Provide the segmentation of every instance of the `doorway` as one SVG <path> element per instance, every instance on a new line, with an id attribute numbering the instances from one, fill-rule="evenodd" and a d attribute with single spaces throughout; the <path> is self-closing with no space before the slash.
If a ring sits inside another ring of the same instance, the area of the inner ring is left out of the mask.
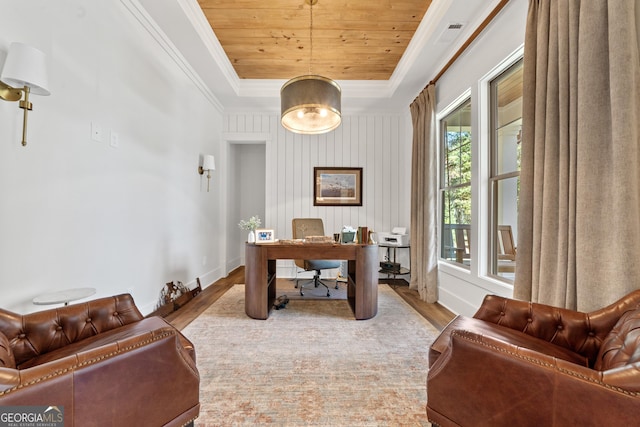
<path id="1" fill-rule="evenodd" d="M 257 215 L 261 220 L 263 226 L 265 221 L 266 205 L 265 187 L 266 177 L 266 141 L 255 141 L 249 142 L 229 141 L 228 159 L 229 163 L 228 180 L 226 229 L 228 230 L 227 247 L 227 259 L 232 269 L 244 264 L 244 245 L 247 239 L 247 231 L 239 228 L 238 224 L 241 219 L 247 220 L 251 216 Z"/>

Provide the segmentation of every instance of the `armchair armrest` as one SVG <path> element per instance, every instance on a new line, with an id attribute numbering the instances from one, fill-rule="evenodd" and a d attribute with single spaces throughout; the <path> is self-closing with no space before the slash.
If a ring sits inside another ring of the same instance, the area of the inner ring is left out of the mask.
<path id="1" fill-rule="evenodd" d="M 161 318 L 153 317 L 84 340 L 39 357 L 37 364 L 20 369 L 0 368 L 0 405 L 56 405 L 64 407 L 65 424 L 78 426 L 99 424 L 120 425 L 131 425 L 132 420 L 143 419 L 147 425 L 180 426 L 194 419 L 199 413 L 199 376 L 191 348 L 184 347 L 188 340 L 174 328 Z"/>
<path id="2" fill-rule="evenodd" d="M 554 356 L 554 345 L 550 344 L 543 352 L 521 347 L 492 337 L 456 329 L 451 334 L 449 345 L 428 372 L 427 387 L 428 398 L 427 411 L 430 420 L 442 426 L 460 426 L 567 425 L 633 425 L 640 416 L 640 398 L 637 392 L 606 382 L 613 376 L 562 359 Z M 464 401 L 464 410 L 460 410 L 460 401 Z"/>
<path id="3" fill-rule="evenodd" d="M 602 342 L 624 312 L 640 306 L 640 291 L 635 291 L 615 303 L 594 312 L 586 313 L 540 304 L 506 298 L 493 295 L 486 296 L 481 306 L 473 317 L 479 319 L 519 331 L 538 338 L 551 342 L 587 357 L 592 367 Z"/>
<path id="4" fill-rule="evenodd" d="M 35 357 L 98 334 L 143 319 L 142 315 L 136 307 L 132 297 L 127 294 L 93 300 L 88 302 L 50 309 L 38 312 L 22 315 L 0 309 L 0 330 L 8 339 L 17 366 Z"/>

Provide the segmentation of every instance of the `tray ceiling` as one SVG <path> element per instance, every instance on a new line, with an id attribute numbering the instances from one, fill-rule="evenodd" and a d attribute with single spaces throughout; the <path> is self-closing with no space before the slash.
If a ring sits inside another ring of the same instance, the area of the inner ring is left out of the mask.
<path id="1" fill-rule="evenodd" d="M 386 80 L 390 78 L 430 5 L 431 0 L 319 0 L 313 7 L 312 46 L 310 40 L 310 5 L 304 0 L 198 0 L 201 9 L 240 79 L 287 79 L 310 72 L 338 80 Z"/>

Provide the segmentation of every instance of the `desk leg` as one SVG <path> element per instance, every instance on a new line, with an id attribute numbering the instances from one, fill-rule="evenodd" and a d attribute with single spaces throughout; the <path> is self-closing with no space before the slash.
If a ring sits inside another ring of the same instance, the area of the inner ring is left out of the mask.
<path id="1" fill-rule="evenodd" d="M 355 270 L 353 292 L 353 306 L 354 312 L 356 320 L 365 320 L 376 316 L 378 307 L 378 284 L 377 265 L 378 247 L 374 245 L 362 245 L 357 250 L 355 263 L 350 261 L 349 268 L 350 271 Z"/>
<path id="2" fill-rule="evenodd" d="M 275 273 L 273 276 L 273 286 L 268 286 L 269 280 L 269 268 L 266 258 L 266 253 L 259 245 L 251 244 L 246 244 L 245 251 L 245 311 L 248 316 L 257 319 L 267 319 L 269 314 L 269 300 L 270 288 L 272 288 L 273 296 L 275 296 Z"/>
<path id="3" fill-rule="evenodd" d="M 272 260 L 267 260 L 267 269 L 268 275 L 266 285 L 268 287 L 267 292 L 268 299 L 267 304 L 267 311 L 269 311 L 273 306 L 274 301 L 276 297 L 276 259 Z"/>

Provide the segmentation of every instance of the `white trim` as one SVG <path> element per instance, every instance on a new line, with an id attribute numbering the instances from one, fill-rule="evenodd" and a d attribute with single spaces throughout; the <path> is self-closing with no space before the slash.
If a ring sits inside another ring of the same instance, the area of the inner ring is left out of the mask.
<path id="1" fill-rule="evenodd" d="M 410 41 L 405 51 L 397 65 L 389 80 L 390 92 L 393 93 L 398 87 L 424 49 L 425 45 L 431 40 L 433 35 L 438 28 L 444 16 L 451 5 L 452 0 L 445 0 L 447 1 L 432 2 Z M 446 62 L 450 59 L 446 57 Z"/>
<path id="2" fill-rule="evenodd" d="M 478 139 L 481 149 L 479 153 L 478 193 L 479 197 L 479 217 L 482 218 L 476 233 L 478 237 L 478 277 L 483 279 L 503 283 L 492 277 L 488 267 L 490 256 L 488 249 L 489 247 L 491 214 L 490 209 L 490 186 L 489 182 L 491 166 L 491 107 L 490 86 L 492 81 L 524 57 L 524 45 L 521 45 L 486 74 L 478 80 Z M 503 284 L 513 290 L 513 280 Z"/>
<path id="3" fill-rule="evenodd" d="M 435 40 L 435 33 L 442 30 L 442 21 L 452 6 L 453 0 L 442 0 L 431 4 L 392 74 L 388 80 L 337 80 L 344 93 L 348 93 L 350 98 L 391 98 L 404 81 L 417 60 L 423 53 L 426 46 Z M 264 98 L 279 97 L 280 88 L 288 80 L 272 79 L 240 79 L 196 0 L 176 0 L 202 40 L 205 47 L 215 60 L 235 94 L 240 97 L 255 97 Z M 455 43 L 449 50 L 454 52 L 458 50 L 474 32 L 485 17 L 489 15 L 500 0 L 492 0 L 487 2 L 484 12 L 477 15 L 474 22 L 465 22 L 465 27 Z M 451 59 L 447 57 L 442 59 L 439 70 Z M 138 1 L 136 0 L 120 0 L 124 1 Z"/>
<path id="4" fill-rule="evenodd" d="M 236 94 L 240 94 L 240 80 L 237 74 L 214 32 L 199 4 L 196 0 L 177 0 L 177 1 L 194 27 L 196 31 L 203 41 L 206 48 L 212 56 Z"/>
<path id="5" fill-rule="evenodd" d="M 524 44 L 522 44 L 508 56 L 482 77 L 479 80 L 479 85 L 484 84 L 488 86 L 491 81 L 518 61 L 523 58 L 524 52 Z"/>
<path id="6" fill-rule="evenodd" d="M 457 263 L 453 263 L 442 258 L 442 238 L 443 234 L 442 225 L 442 182 L 442 163 L 443 159 L 440 122 L 441 123 L 442 119 L 461 106 L 467 101 L 472 103 L 471 94 L 471 88 L 468 88 L 452 102 L 436 114 L 436 129 L 438 164 L 438 188 L 437 207 L 438 223 L 437 227 L 438 233 L 438 259 L 439 265 L 445 264 L 455 266 L 461 270 L 470 273 L 471 267 L 458 267 Z M 474 140 L 474 131 L 472 127 L 472 148 Z M 471 184 L 473 186 L 473 175 Z M 473 217 L 473 209 L 472 211 L 472 219 Z"/>
<path id="7" fill-rule="evenodd" d="M 467 88 L 464 92 L 455 99 L 448 105 L 436 114 L 437 129 L 439 133 L 439 124 L 442 119 L 447 115 L 462 105 L 462 103 L 468 99 L 471 99 L 471 88 Z"/>
<path id="8" fill-rule="evenodd" d="M 238 132 L 225 132 L 221 134 L 221 139 L 231 144 L 266 144 L 271 141 L 272 137 L 270 133 L 239 132 Z"/>
<path id="9" fill-rule="evenodd" d="M 232 145 L 249 144 L 258 144 L 265 145 L 265 162 L 268 162 L 268 158 L 272 137 L 271 133 L 257 132 L 223 132 L 220 134 L 221 158 L 221 164 L 230 165 L 229 152 Z M 220 198 L 224 203 L 229 203 L 229 194 L 228 189 L 232 171 L 228 167 L 222 176 L 223 183 Z M 244 253 L 239 257 L 229 260 L 227 255 L 226 246 L 222 250 L 226 264 L 228 269 L 227 273 L 237 266 L 245 264 Z M 222 209 L 220 217 L 220 221 L 222 227 L 226 227 L 229 219 L 229 209 Z M 271 179 L 269 174 L 265 177 L 264 188 L 265 194 L 268 194 L 267 190 L 271 184 Z M 269 218 L 265 217 L 266 222 Z"/>
<path id="10" fill-rule="evenodd" d="M 169 56 L 202 93 L 215 109 L 222 113 L 224 112 L 224 108 L 215 95 L 205 83 L 163 31 L 155 22 L 140 3 L 138 0 L 120 0 L 123 5 Z"/>

